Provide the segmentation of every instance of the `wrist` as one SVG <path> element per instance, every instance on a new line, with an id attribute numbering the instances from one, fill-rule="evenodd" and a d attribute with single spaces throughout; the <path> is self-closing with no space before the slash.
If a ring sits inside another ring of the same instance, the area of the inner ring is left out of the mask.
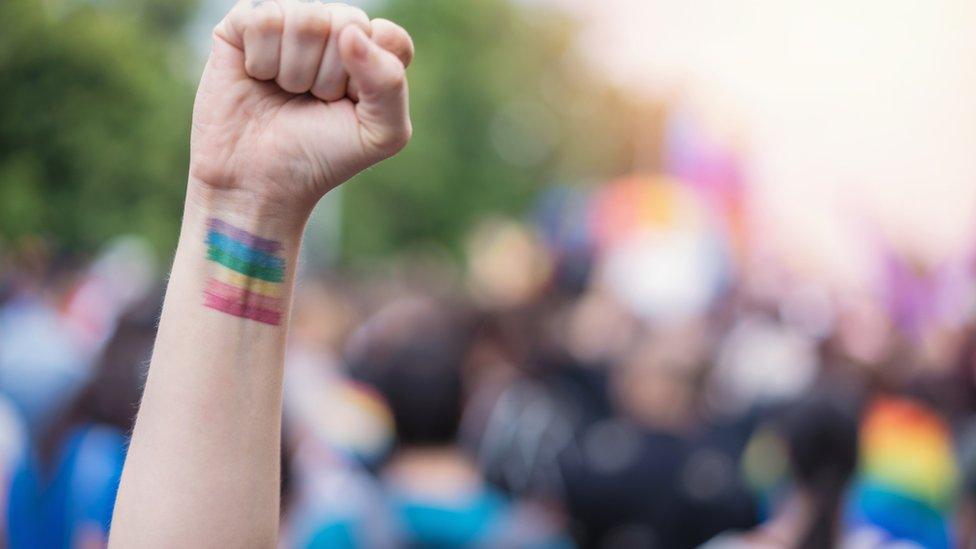
<path id="1" fill-rule="evenodd" d="M 188 182 L 185 210 L 185 217 L 216 218 L 262 232 L 275 237 L 287 240 L 300 240 L 306 224 L 311 212 L 310 208 L 265 196 L 244 188 L 220 188 L 191 177 Z"/>
<path id="2" fill-rule="evenodd" d="M 188 188 L 182 230 L 171 285 L 175 279 L 189 285 L 185 295 L 199 295 L 204 308 L 232 317 L 255 321 L 262 324 L 278 326 L 287 318 L 289 297 L 294 284 L 296 263 L 307 216 L 284 205 L 238 189 L 216 189 L 191 179 Z"/>

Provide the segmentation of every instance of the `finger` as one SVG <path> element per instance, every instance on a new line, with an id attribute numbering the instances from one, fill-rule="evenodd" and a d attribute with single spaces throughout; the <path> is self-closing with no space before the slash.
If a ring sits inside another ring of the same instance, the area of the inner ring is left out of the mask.
<path id="1" fill-rule="evenodd" d="M 371 21 L 372 32 L 371 37 L 374 43 L 397 56 L 405 67 L 409 66 L 414 56 L 414 47 L 412 39 L 405 29 L 386 19 L 378 18 Z M 355 82 L 350 82 L 347 86 L 347 96 L 358 102 L 359 94 L 358 87 Z"/>
<path id="2" fill-rule="evenodd" d="M 243 36 L 243 31 L 245 27 L 247 7 L 251 3 L 240 0 L 232 8 L 214 29 L 214 34 L 233 46 L 243 51 L 244 47 Z"/>
<path id="3" fill-rule="evenodd" d="M 356 108 L 360 124 L 360 136 L 364 145 L 384 156 L 392 155 L 406 145 L 411 133 L 411 126 L 408 109 L 407 88 L 404 65 L 396 56 L 373 43 L 359 27 L 349 27 L 342 32 L 339 38 L 342 61 L 351 78 L 358 86 L 360 98 Z"/>
<path id="4" fill-rule="evenodd" d="M 382 48 L 394 54 L 404 66 L 408 68 L 414 57 L 414 45 L 412 39 L 409 34 L 405 29 L 393 22 L 386 19 L 376 18 L 371 21 L 372 32 L 371 37 L 373 41 Z"/>
<path id="5" fill-rule="evenodd" d="M 284 13 L 284 26 L 281 43 L 281 61 L 276 80 L 281 88 L 292 93 L 305 93 L 311 89 L 315 81 L 329 34 L 331 22 L 331 12 L 324 6 L 317 3 L 303 2 L 296 0 L 283 0 L 280 7 Z"/>
<path id="6" fill-rule="evenodd" d="M 340 57 L 338 41 L 343 29 L 353 25 L 367 33 L 371 32 L 368 16 L 361 10 L 350 6 L 330 4 L 329 7 L 332 13 L 332 26 L 330 36 L 324 52 L 315 82 L 311 90 L 312 94 L 325 101 L 333 101 L 343 98 L 346 94 L 346 88 L 348 81 L 348 75 Z"/>
<path id="7" fill-rule="evenodd" d="M 279 5 L 272 0 L 241 0 L 215 30 L 215 34 L 233 46 L 244 51 L 245 63 L 245 72 L 252 78 L 263 80 L 271 80 L 275 78 L 279 69 L 281 35 L 283 28 L 283 15 Z"/>

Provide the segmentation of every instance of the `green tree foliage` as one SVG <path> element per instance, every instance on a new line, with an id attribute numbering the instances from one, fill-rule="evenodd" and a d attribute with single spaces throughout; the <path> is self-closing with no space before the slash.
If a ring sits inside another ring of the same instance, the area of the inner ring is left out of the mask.
<path id="1" fill-rule="evenodd" d="M 431 240 L 451 245 L 463 238 L 473 219 L 486 212 L 520 213 L 545 184 L 587 182 L 622 172 L 631 168 L 635 119 L 633 107 L 619 94 L 600 85 L 575 50 L 576 25 L 570 19 L 550 9 L 529 7 L 506 0 L 389 0 L 380 14 L 403 25 L 414 37 L 417 54 L 409 72 L 415 138 L 401 154 L 364 173 L 342 190 L 345 256 L 386 252 L 408 243 Z"/>
<path id="2" fill-rule="evenodd" d="M 599 85 L 575 51 L 576 28 L 571 20 L 553 11 L 504 0 L 389 0 L 376 3 L 381 14 L 404 25 L 414 36 L 418 55 L 409 72 L 415 128 L 413 141 L 402 154 L 361 175 L 344 188 L 342 198 L 342 249 L 345 259 L 384 254 L 410 244 L 433 241 L 452 246 L 462 238 L 473 220 L 486 212 L 520 213 L 543 185 L 555 182 L 590 182 L 631 168 L 637 119 L 623 96 Z M 110 237 L 122 233 L 145 234 L 165 256 L 175 241 L 185 183 L 193 83 L 200 58 L 192 53 L 184 30 L 198 0 L 0 0 L 0 245 L 26 234 L 41 234 L 72 250 L 90 251 Z"/>
<path id="3" fill-rule="evenodd" d="M 91 250 L 109 237 L 122 233 L 144 234 L 164 250 L 175 240 L 184 185 L 192 89 L 178 60 L 187 57 L 171 31 L 182 26 L 192 7 L 189 2 L 147 1 L 121 3 L 117 6 L 75 1 L 5 0 L 0 3 L 0 240 L 14 240 L 25 234 L 42 234 L 68 249 Z"/>

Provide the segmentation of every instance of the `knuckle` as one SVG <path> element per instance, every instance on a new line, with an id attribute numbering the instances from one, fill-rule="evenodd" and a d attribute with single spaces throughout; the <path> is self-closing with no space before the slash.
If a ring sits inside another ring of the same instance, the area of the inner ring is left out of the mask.
<path id="1" fill-rule="evenodd" d="M 397 24 L 387 19 L 381 18 L 372 19 L 371 25 L 378 34 L 378 38 L 383 40 L 396 41 L 400 40 L 409 41 L 410 39 L 409 35 L 405 29 Z"/>
<path id="2" fill-rule="evenodd" d="M 253 12 L 248 23 L 248 27 L 259 34 L 265 36 L 279 34 L 282 32 L 284 25 L 283 17 L 278 10 L 268 9 L 264 9 Z"/>
<path id="3" fill-rule="evenodd" d="M 346 5 L 334 8 L 334 16 L 340 23 L 342 27 L 352 24 L 358 25 L 365 31 L 370 32 L 370 21 L 366 12 L 359 8 Z"/>
<path id="4" fill-rule="evenodd" d="M 315 11 L 300 18 L 293 23 L 295 31 L 299 36 L 307 38 L 323 38 L 328 34 L 330 27 L 330 19 L 328 14 L 319 10 Z"/>
<path id="5" fill-rule="evenodd" d="M 395 54 L 400 60 L 407 64 L 411 61 L 414 56 L 414 46 L 412 38 L 406 30 L 398 25 L 386 19 L 378 18 L 371 22 L 373 33 L 372 37 L 380 47 Z"/>
<path id="6" fill-rule="evenodd" d="M 329 82 L 325 83 L 321 82 L 316 82 L 312 87 L 311 91 L 313 96 L 317 97 L 323 101 L 337 101 L 345 95 L 345 92 L 340 85 L 334 82 Z"/>
<path id="7" fill-rule="evenodd" d="M 248 57 L 245 61 L 245 72 L 253 78 L 261 80 L 269 80 L 275 77 L 273 68 L 264 63 L 261 63 Z"/>
<path id="8" fill-rule="evenodd" d="M 232 11 L 220 20 L 212 29 L 212 38 L 222 40 L 233 43 L 237 46 L 240 46 L 240 40 L 242 39 L 240 25 L 241 20 L 238 12 Z"/>
<path id="9" fill-rule="evenodd" d="M 358 24 L 362 25 L 365 29 L 369 29 L 369 22 L 370 20 L 368 14 L 363 10 L 359 8 L 352 8 L 353 12 L 353 21 Z"/>
<path id="10" fill-rule="evenodd" d="M 307 92 L 309 88 L 301 84 L 298 80 L 294 79 L 284 80 L 279 78 L 278 83 L 279 87 L 285 91 L 292 94 L 299 94 Z"/>
<path id="11" fill-rule="evenodd" d="M 290 93 L 296 93 L 297 79 L 286 67 L 284 70 L 280 70 L 275 79 L 275 83 L 282 89 Z"/>
<path id="12" fill-rule="evenodd" d="M 369 17 L 363 9 L 353 6 L 348 6 L 344 9 L 347 11 L 349 19 L 356 22 L 369 22 Z"/>

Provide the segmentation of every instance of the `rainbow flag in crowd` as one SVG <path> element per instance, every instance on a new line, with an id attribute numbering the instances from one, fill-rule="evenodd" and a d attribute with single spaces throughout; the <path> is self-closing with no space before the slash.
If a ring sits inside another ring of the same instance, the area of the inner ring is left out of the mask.
<path id="1" fill-rule="evenodd" d="M 852 510 L 856 521 L 870 524 L 886 531 L 895 539 L 916 542 L 929 549 L 950 548 L 948 516 L 955 494 L 958 478 L 949 426 L 938 414 L 917 400 L 899 397 L 885 397 L 875 401 L 869 408 L 861 428 L 861 471 L 853 493 Z"/>

